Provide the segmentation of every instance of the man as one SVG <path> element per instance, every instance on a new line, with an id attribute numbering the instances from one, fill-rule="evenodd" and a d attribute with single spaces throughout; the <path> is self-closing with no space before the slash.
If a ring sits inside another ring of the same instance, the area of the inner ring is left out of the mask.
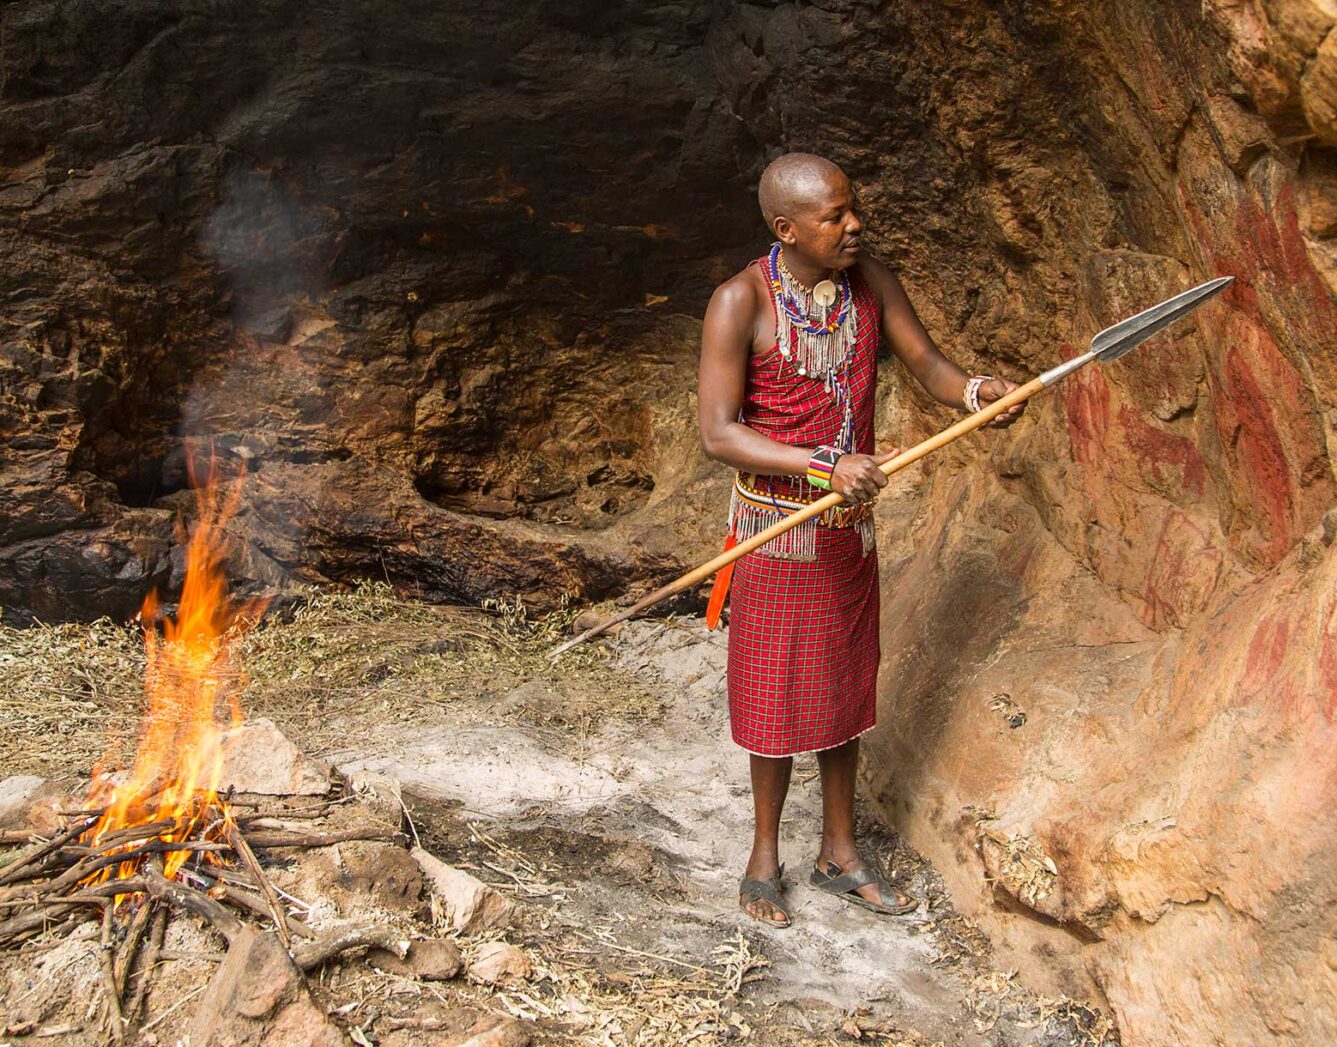
<path id="1" fill-rule="evenodd" d="M 942 354 L 922 326 L 895 274 L 860 248 L 862 225 L 851 183 L 836 165 L 815 155 L 792 153 L 770 163 L 759 184 L 760 208 L 777 241 L 768 253 L 716 289 L 705 316 L 700 369 L 699 425 L 706 454 L 738 470 L 730 518 L 730 540 L 743 540 L 833 489 L 846 499 L 841 507 L 796 528 L 738 561 L 732 582 L 728 683 L 733 740 L 749 751 L 755 814 L 753 849 L 740 886 L 740 904 L 750 916 L 783 927 L 791 920 L 783 901 L 778 832 L 795 753 L 817 751 L 823 797 L 823 831 L 810 881 L 821 889 L 882 914 L 911 912 L 918 903 L 893 888 L 864 862 L 855 843 L 853 812 L 859 736 L 875 724 L 879 596 L 871 504 L 888 479 L 877 467 L 898 452 L 874 453 L 873 415 L 877 349 L 881 337 L 926 390 L 943 404 L 975 411 L 1016 387 L 988 376 L 968 376 Z M 1021 404 L 999 416 L 994 425 L 1007 427 L 1023 413 Z"/>

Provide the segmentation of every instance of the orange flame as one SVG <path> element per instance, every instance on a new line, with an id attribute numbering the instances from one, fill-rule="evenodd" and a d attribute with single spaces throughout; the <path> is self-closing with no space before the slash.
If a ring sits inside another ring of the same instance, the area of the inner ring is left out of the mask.
<path id="1" fill-rule="evenodd" d="M 191 477 L 199 513 L 187 547 L 185 580 L 176 619 L 162 617 L 160 635 L 157 591 L 149 593 L 140 611 L 146 646 L 145 705 L 134 761 L 126 777 L 114 782 L 105 771 L 112 762 L 110 753 L 95 767 L 89 793 L 90 806 L 106 808 L 84 839 L 95 847 L 111 833 L 145 825 L 143 837 L 130 832 L 113 852 L 131 852 L 154 840 L 168 844 L 190 839 L 206 816 L 216 819 L 204 831 L 205 838 L 221 840 L 232 823 L 230 810 L 217 794 L 223 759 L 221 732 L 240 723 L 243 715 L 236 694 L 243 682 L 234 642 L 264 610 L 264 601 L 233 602 L 228 597 L 222 562 L 229 548 L 223 529 L 236 510 L 240 495 L 240 476 L 224 495 L 216 481 L 216 464 L 211 458 L 206 482 L 199 484 L 192 464 Z M 165 849 L 162 872 L 170 879 L 193 852 Z M 144 856 L 129 856 L 116 867 L 115 876 L 131 876 Z M 109 866 L 90 877 L 96 882 L 114 874 Z M 219 705 L 226 706 L 226 722 L 219 724 Z"/>

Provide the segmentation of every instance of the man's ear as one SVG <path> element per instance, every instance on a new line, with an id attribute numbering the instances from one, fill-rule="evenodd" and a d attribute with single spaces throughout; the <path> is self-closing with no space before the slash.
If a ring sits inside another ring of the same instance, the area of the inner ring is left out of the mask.
<path id="1" fill-rule="evenodd" d="M 797 238 L 791 221 L 786 217 L 782 215 L 776 217 L 773 223 L 773 227 L 776 238 L 784 245 L 791 246 L 795 244 Z"/>

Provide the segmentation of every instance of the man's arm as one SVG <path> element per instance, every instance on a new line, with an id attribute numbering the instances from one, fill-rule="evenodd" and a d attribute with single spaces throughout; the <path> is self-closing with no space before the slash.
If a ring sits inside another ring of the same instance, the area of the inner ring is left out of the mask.
<path id="1" fill-rule="evenodd" d="M 969 376 L 940 351 L 920 321 L 899 280 L 885 264 L 869 256 L 863 267 L 864 274 L 882 302 L 882 332 L 895 354 L 931 396 L 941 403 L 964 410 L 963 394 Z M 1017 386 L 999 378 L 981 386 L 980 399 L 984 404 L 1000 399 Z M 1024 403 L 1013 406 L 993 420 L 992 425 L 1004 428 L 1019 418 L 1024 410 Z"/>
<path id="2" fill-rule="evenodd" d="M 792 446 L 767 437 L 738 421 L 744 399 L 747 368 L 753 340 L 754 319 L 758 305 L 755 288 L 744 278 L 735 278 L 718 287 L 711 300 L 704 320 L 699 378 L 699 427 L 703 449 L 710 458 L 741 470 L 762 475 L 805 476 L 813 448 Z M 853 502 L 873 498 L 888 480 L 876 466 L 889 457 L 852 454 L 841 457 L 832 478 L 832 488 Z"/>

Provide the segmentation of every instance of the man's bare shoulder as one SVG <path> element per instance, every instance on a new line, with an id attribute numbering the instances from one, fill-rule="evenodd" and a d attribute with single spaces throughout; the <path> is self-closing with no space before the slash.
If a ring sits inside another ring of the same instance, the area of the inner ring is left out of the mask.
<path id="1" fill-rule="evenodd" d="M 897 279 L 891 268 L 879 258 L 869 253 L 862 253 L 855 265 L 857 270 L 872 287 L 877 288 Z"/>
<path id="2" fill-rule="evenodd" d="M 749 265 L 719 285 L 712 295 L 710 306 L 711 310 L 722 310 L 727 314 L 737 313 L 749 316 L 755 311 L 759 300 L 761 287 L 759 274 L 756 265 Z"/>

